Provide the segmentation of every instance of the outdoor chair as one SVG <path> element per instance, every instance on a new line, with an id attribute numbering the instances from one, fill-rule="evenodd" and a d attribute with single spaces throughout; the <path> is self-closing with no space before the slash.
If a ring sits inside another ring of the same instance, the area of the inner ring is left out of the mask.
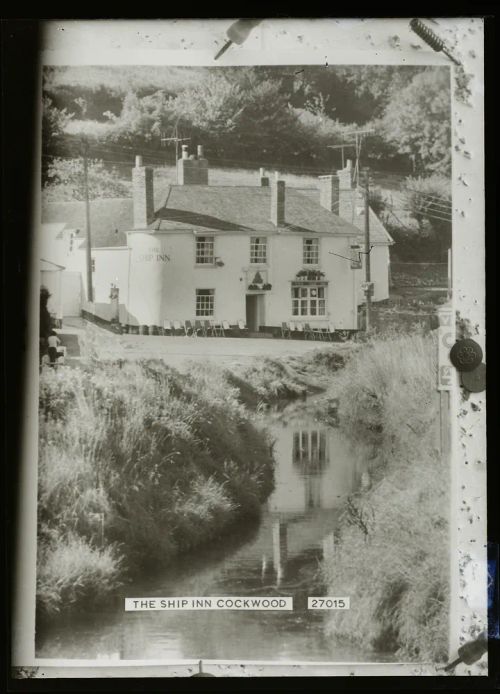
<path id="1" fill-rule="evenodd" d="M 207 335 L 207 330 L 205 324 L 203 323 L 199 320 L 195 320 L 194 327 L 198 335 L 200 334 L 204 337 L 208 336 Z"/>
<path id="2" fill-rule="evenodd" d="M 304 331 L 304 327 L 302 323 L 298 322 L 296 325 L 296 331 L 302 335 L 302 338 L 306 337 L 305 336 Z"/>
<path id="3" fill-rule="evenodd" d="M 226 332 L 231 332 L 231 328 L 229 322 L 227 321 L 222 321 L 221 327 L 222 331 L 222 334 L 224 337 Z"/>
<path id="4" fill-rule="evenodd" d="M 203 323 L 205 331 L 206 336 L 212 335 L 213 336 L 214 334 L 212 328 L 211 322 L 208 320 L 204 320 Z"/>
<path id="5" fill-rule="evenodd" d="M 281 327 L 281 334 L 282 338 L 290 338 L 291 336 L 291 332 L 288 323 L 284 322 L 282 322 Z"/>
<path id="6" fill-rule="evenodd" d="M 322 327 L 317 326 L 312 328 L 313 338 L 315 339 L 324 340 L 325 338 L 324 332 Z"/>
<path id="7" fill-rule="evenodd" d="M 173 331 L 171 321 L 167 320 L 164 320 L 163 327 L 163 334 L 166 335 L 172 335 Z"/>
<path id="8" fill-rule="evenodd" d="M 316 339 L 315 335 L 309 323 L 304 324 L 304 335 L 305 339 Z"/>
<path id="9" fill-rule="evenodd" d="M 196 337 L 197 336 L 197 332 L 194 327 L 190 320 L 186 320 L 184 323 L 184 331 L 186 336 Z"/>
<path id="10" fill-rule="evenodd" d="M 173 334 L 175 335 L 182 334 L 183 331 L 184 333 L 184 329 L 180 321 L 175 320 L 174 322 L 173 320 Z"/>
<path id="11" fill-rule="evenodd" d="M 248 329 L 244 321 L 240 320 L 238 322 L 238 329 L 239 333 L 244 335 L 248 335 Z"/>
<path id="12" fill-rule="evenodd" d="M 333 340 L 333 336 L 335 331 L 333 324 L 329 324 L 327 328 L 324 328 L 324 334 L 327 339 L 331 341 Z"/>
<path id="13" fill-rule="evenodd" d="M 211 330 L 213 335 L 216 336 L 223 336 L 223 331 L 222 326 L 217 323 L 213 320 L 211 320 L 210 323 Z"/>

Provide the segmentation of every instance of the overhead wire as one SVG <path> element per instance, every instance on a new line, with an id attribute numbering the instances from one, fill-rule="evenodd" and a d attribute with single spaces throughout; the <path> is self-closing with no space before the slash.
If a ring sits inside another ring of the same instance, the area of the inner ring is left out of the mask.
<path id="1" fill-rule="evenodd" d="M 274 168 L 280 169 L 280 167 L 289 170 L 294 170 L 315 173 L 323 173 L 326 167 L 307 166 L 292 164 L 275 164 L 267 163 L 264 167 L 269 169 Z M 112 149 L 116 151 L 137 151 L 138 147 L 121 143 L 111 142 L 107 142 L 94 145 L 94 149 Z M 415 174 L 405 169 L 378 169 L 370 168 L 370 173 L 378 176 L 393 175 L 411 177 L 415 176 Z M 247 159 L 239 159 L 215 156 L 213 162 L 226 162 L 224 163 L 258 166 L 258 161 Z M 141 154 L 161 157 L 160 151 L 164 148 L 146 146 L 143 142 L 140 146 Z M 78 136 L 74 135 L 65 136 L 74 141 L 78 140 Z M 206 148 L 207 154 L 215 154 L 210 148 Z"/>
<path id="2" fill-rule="evenodd" d="M 405 210 L 411 209 L 415 206 L 411 202 L 410 196 L 415 196 L 417 205 L 421 205 L 421 213 L 439 220 L 451 222 L 452 202 L 443 197 L 431 194 L 412 188 L 405 187 L 403 191 L 396 192 L 404 198 L 402 202 L 406 205 Z M 134 162 L 114 158 L 120 151 L 128 155 L 138 148 L 121 144 L 108 142 L 92 147 L 88 154 L 90 158 L 94 157 L 106 163 L 129 168 Z M 169 164 L 159 153 L 158 149 L 146 148 L 142 147 L 141 149 L 149 164 L 155 168 L 163 168 Z M 43 158 L 56 159 L 60 158 L 68 160 L 80 157 L 82 152 L 77 151 L 70 154 L 42 154 Z M 255 162 L 248 160 L 217 157 L 213 163 L 235 163 L 256 166 Z M 320 169 L 309 167 L 286 165 L 286 169 L 292 171 L 302 171 L 310 173 L 324 173 L 324 166 Z M 371 173 L 383 175 L 396 172 L 370 170 Z M 70 143 L 76 147 L 76 138 Z M 268 163 L 267 168 L 273 168 Z M 171 166 L 176 166 L 174 161 Z M 148 150 L 144 154 L 144 148 Z M 391 213 L 395 215 L 391 208 Z"/>

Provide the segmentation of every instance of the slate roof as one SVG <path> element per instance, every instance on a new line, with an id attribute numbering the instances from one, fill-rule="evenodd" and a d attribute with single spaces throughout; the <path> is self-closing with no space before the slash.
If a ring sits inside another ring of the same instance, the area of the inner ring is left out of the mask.
<path id="1" fill-rule="evenodd" d="M 148 226 L 150 230 L 172 231 L 229 232 L 244 232 L 259 231 L 276 232 L 276 228 L 270 219 L 271 191 L 269 187 L 251 186 L 192 186 L 170 185 L 162 205 L 157 209 L 155 221 Z M 319 193 L 313 189 L 305 190 L 287 187 L 285 197 L 285 224 L 282 231 L 304 233 L 335 234 L 345 236 L 359 236 L 360 228 L 319 206 Z M 92 244 L 94 248 L 127 246 L 127 231 L 133 231 L 133 202 L 131 198 L 104 198 L 90 201 Z M 78 229 L 82 242 L 81 247 L 85 247 L 85 209 L 83 201 L 73 202 L 45 203 L 42 207 L 42 220 L 43 224 L 65 223 L 68 229 Z"/>
<path id="2" fill-rule="evenodd" d="M 92 240 L 92 247 L 118 247 L 127 245 L 127 237 L 125 232 L 133 227 L 133 206 L 131 198 L 103 198 L 90 201 L 90 213 Z M 83 242 L 80 247 L 85 247 L 85 207 L 84 202 L 76 201 L 74 202 L 46 203 L 42 204 L 42 223 L 65 223 L 68 229 L 78 229 Z"/>
<path id="3" fill-rule="evenodd" d="M 205 232 L 221 231 L 234 232 L 264 231 L 276 232 L 276 228 L 270 219 L 271 199 L 271 191 L 269 187 L 252 186 L 183 186 L 173 185 L 169 189 L 163 207 L 156 212 L 157 219 L 150 225 L 150 230 L 193 230 Z M 356 227 L 323 208 L 296 189 L 287 186 L 285 196 L 285 220 L 284 231 L 303 233 L 337 234 L 350 236 L 357 235 L 359 231 Z"/>
<path id="4" fill-rule="evenodd" d="M 41 260 L 40 258 L 40 269 L 43 271 L 55 271 L 64 270 L 65 266 L 47 260 L 42 258 Z"/>
<path id="5" fill-rule="evenodd" d="M 370 237 L 372 242 L 392 245 L 394 242 L 375 212 L 370 207 Z M 364 211 L 362 198 L 359 195 L 359 198 L 354 219 L 354 223 L 358 230 L 359 240 L 364 243 Z M 314 188 L 300 189 L 299 191 L 305 196 L 314 201 L 319 205 L 320 201 L 320 197 L 319 190 Z"/>

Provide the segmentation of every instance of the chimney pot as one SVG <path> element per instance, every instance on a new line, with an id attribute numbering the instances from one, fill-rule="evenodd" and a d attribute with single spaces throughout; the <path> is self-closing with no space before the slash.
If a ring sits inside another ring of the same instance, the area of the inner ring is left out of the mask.
<path id="1" fill-rule="evenodd" d="M 136 155 L 135 160 L 135 166 L 138 167 L 142 167 L 143 165 L 143 159 L 142 155 Z"/>
<path id="2" fill-rule="evenodd" d="M 188 154 L 188 145 L 182 145 L 182 155 L 177 164 L 178 170 L 178 183 L 181 185 L 208 185 L 208 162 L 203 155 L 203 146 L 198 144 L 197 151 L 197 156 Z"/>

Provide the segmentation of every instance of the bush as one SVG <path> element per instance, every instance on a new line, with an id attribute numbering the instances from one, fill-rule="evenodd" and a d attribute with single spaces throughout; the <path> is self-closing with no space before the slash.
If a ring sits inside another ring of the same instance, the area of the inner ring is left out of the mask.
<path id="1" fill-rule="evenodd" d="M 79 541 L 82 546 L 82 561 L 96 557 L 96 572 L 102 572 L 104 560 L 115 559 L 119 576 L 145 565 L 159 566 L 169 562 L 174 555 L 219 537 L 236 517 L 254 516 L 273 487 L 273 462 L 271 445 L 265 433 L 253 425 L 222 370 L 194 366 L 189 375 L 183 376 L 158 361 L 125 363 L 122 369 L 96 362 L 87 369 L 62 369 L 42 371 L 40 393 L 39 522 L 45 545 L 39 597 L 41 610 L 50 613 L 62 598 L 53 597 L 46 586 L 53 585 L 56 593 L 68 593 L 71 580 L 80 570 L 85 574 L 82 585 L 90 584 L 93 579 L 87 567 L 80 567 L 68 559 Z M 86 600 L 86 589 L 77 587 L 68 599 L 71 604 Z M 57 562 L 61 562 L 61 577 L 57 576 Z M 107 584 L 104 580 L 102 593 L 107 592 Z"/>
<path id="2" fill-rule="evenodd" d="M 283 398 L 289 399 L 306 395 L 308 389 L 306 383 L 298 378 L 298 374 L 291 369 L 284 361 L 268 358 L 264 358 L 245 369 L 242 375 L 242 379 L 252 390 L 259 400 L 265 403 L 273 402 Z M 234 384 L 242 381 L 233 375 L 231 379 Z"/>
<path id="3" fill-rule="evenodd" d="M 122 562 L 115 547 L 111 545 L 101 549 L 93 546 L 82 537 L 70 533 L 70 535 L 53 537 L 51 543 L 41 542 L 39 548 L 37 579 L 37 605 L 42 615 L 51 616 L 63 610 L 67 612 L 74 610 L 84 601 L 89 608 L 96 607 L 121 585 L 120 578 L 122 567 Z"/>
<path id="4" fill-rule="evenodd" d="M 366 643 L 377 651 L 389 652 L 401 659 L 445 661 L 447 654 L 448 606 L 448 462 L 440 458 L 438 451 L 438 406 L 435 356 L 437 347 L 432 336 L 413 335 L 373 340 L 358 350 L 338 377 L 335 388 L 340 400 L 340 426 L 373 443 L 374 457 L 368 476 L 370 483 L 350 498 L 340 528 L 334 556 L 323 563 L 329 594 L 351 596 L 351 609 L 330 616 L 329 631 L 334 637 Z"/>

